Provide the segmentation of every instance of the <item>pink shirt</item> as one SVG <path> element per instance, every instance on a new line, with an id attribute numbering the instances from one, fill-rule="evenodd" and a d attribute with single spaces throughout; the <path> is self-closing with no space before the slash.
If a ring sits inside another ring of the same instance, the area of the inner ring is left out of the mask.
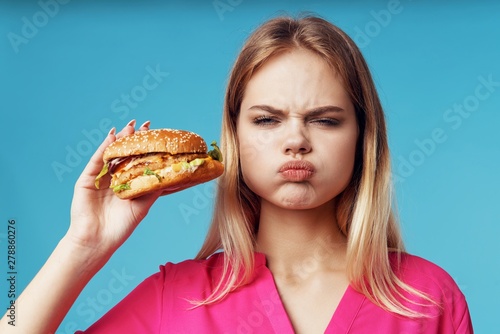
<path id="1" fill-rule="evenodd" d="M 168 263 L 161 267 L 158 273 L 146 279 L 125 298 L 84 333 L 281 333 L 293 333 L 293 328 L 281 301 L 271 273 L 266 266 L 266 260 L 264 254 L 256 253 L 256 266 L 254 280 L 249 284 L 236 290 L 222 301 L 212 305 L 190 309 L 192 305 L 188 300 L 201 300 L 207 297 L 219 277 L 223 255 L 218 253 L 206 260 L 189 260 L 176 264 Z M 372 303 L 364 296 L 349 286 L 346 291 L 330 321 L 325 333 L 398 333 L 473 333 L 469 312 L 464 296 L 450 276 L 441 268 L 419 257 L 404 254 L 401 269 L 398 274 L 401 279 L 412 286 L 428 294 L 443 305 L 441 311 L 437 307 L 432 309 L 433 317 L 415 320 L 400 317 L 385 311 Z"/>

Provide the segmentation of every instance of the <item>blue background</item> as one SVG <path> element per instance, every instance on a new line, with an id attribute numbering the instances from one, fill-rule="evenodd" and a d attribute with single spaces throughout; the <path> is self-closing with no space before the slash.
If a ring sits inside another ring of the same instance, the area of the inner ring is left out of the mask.
<path id="1" fill-rule="evenodd" d="M 408 250 L 440 265 L 453 276 L 467 297 L 476 331 L 489 334 L 497 325 L 500 295 L 500 214 L 498 210 L 500 195 L 500 64 L 500 5 L 492 1 L 465 2 L 398 1 L 278 1 L 220 0 L 226 7 L 217 9 L 212 0 L 198 1 L 101 1 L 61 1 L 61 5 L 46 8 L 35 1 L 2 1 L 0 5 L 0 57 L 1 159 L 0 254 L 6 254 L 7 219 L 15 219 L 17 228 L 17 289 L 22 290 L 40 268 L 68 227 L 73 185 L 97 143 L 113 125 L 120 128 L 134 117 L 140 123 L 150 119 L 153 127 L 183 128 L 197 132 L 208 140 L 219 139 L 222 103 L 228 72 L 246 36 L 263 21 L 282 13 L 315 12 L 343 28 L 360 46 L 372 70 L 387 116 L 399 212 Z M 209 183 L 158 200 L 145 220 L 83 292 L 57 333 L 67 333 L 86 328 L 161 264 L 193 257 L 201 244 L 207 229 L 212 208 L 213 184 Z M 8 303 L 5 277 L 0 277 L 0 300 L 3 309 Z M 7 272 L 6 256 L 2 255 L 0 265 L 2 276 Z M 146 75 L 155 70 L 161 72 L 156 81 Z M 463 105 L 463 116 L 453 111 Z M 65 169 L 57 173 L 54 168 L 65 165 Z M 132 97 L 127 105 L 126 94 Z"/>

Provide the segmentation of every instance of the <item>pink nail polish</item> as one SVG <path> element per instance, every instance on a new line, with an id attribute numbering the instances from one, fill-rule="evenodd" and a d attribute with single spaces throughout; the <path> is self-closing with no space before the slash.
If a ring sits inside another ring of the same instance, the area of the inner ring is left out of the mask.
<path id="1" fill-rule="evenodd" d="M 108 134 L 108 136 L 113 135 L 115 135 L 116 131 L 116 128 L 115 127 L 111 128 L 111 129 Z"/>
<path id="2" fill-rule="evenodd" d="M 126 125 L 129 126 L 135 127 L 136 121 L 135 119 L 132 120 Z"/>
<path id="3" fill-rule="evenodd" d="M 149 127 L 150 123 L 149 119 L 148 121 L 144 122 L 140 127 L 141 128 L 145 127 Z"/>

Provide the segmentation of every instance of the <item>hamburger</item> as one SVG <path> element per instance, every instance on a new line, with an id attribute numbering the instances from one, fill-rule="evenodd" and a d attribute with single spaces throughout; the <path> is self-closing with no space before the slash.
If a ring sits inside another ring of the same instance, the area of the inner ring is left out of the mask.
<path id="1" fill-rule="evenodd" d="M 208 152 L 206 143 L 199 135 L 189 131 L 170 129 L 156 129 L 154 130 L 138 131 L 130 135 L 119 138 L 105 149 L 103 156 L 104 167 L 96 178 L 95 185 L 99 189 L 99 182 L 102 177 L 109 173 L 111 177 L 110 187 L 119 198 L 126 199 L 132 199 L 159 190 L 163 190 L 163 194 L 173 193 L 201 183 L 209 181 L 220 176 L 223 172 L 222 155 L 215 141 L 210 145 L 214 148 Z"/>

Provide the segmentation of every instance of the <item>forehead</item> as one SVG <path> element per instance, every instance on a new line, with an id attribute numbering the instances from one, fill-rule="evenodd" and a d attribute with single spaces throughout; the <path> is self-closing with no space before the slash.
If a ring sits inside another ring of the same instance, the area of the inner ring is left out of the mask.
<path id="1" fill-rule="evenodd" d="M 302 49 L 294 49 L 272 57 L 254 74 L 247 84 L 242 101 L 242 109 L 248 108 L 249 103 L 267 104 L 287 110 L 310 108 L 326 104 L 339 104 L 346 108 L 350 100 L 339 75 L 327 62 L 318 55 L 310 51 Z"/>

